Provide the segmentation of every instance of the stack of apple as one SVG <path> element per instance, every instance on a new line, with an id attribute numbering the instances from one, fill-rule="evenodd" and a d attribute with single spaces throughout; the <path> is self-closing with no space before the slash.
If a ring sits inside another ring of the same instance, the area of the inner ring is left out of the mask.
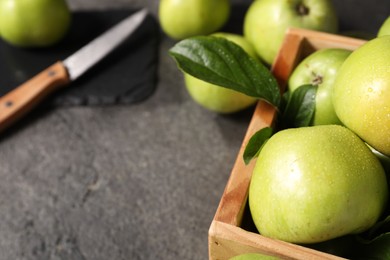
<path id="1" fill-rule="evenodd" d="M 345 257 L 360 257 L 382 259 L 390 259 L 390 230 L 389 183 L 385 168 L 390 162 L 390 40 L 389 30 L 390 23 L 388 18 L 380 29 L 377 37 L 368 41 L 353 52 L 341 49 L 325 49 L 315 52 L 302 61 L 294 70 L 289 79 L 287 93 L 282 97 L 275 79 L 263 63 L 272 62 L 276 54 L 265 46 L 278 48 L 280 42 L 279 37 L 256 37 L 252 35 L 270 32 L 277 34 L 277 29 L 269 23 L 254 23 L 253 30 L 245 37 L 253 46 L 262 63 L 248 55 L 245 50 L 228 39 L 206 36 L 189 37 L 179 42 L 170 51 L 180 69 L 198 80 L 205 81 L 217 88 L 233 90 L 257 99 L 262 99 L 274 106 L 278 114 L 278 128 L 261 128 L 249 141 L 244 154 L 245 163 L 257 158 L 249 190 L 249 205 L 252 218 L 261 235 L 293 243 L 309 245 L 330 241 L 342 237 L 349 237 L 353 250 L 343 249 Z M 251 19 L 256 20 L 251 14 L 255 7 L 265 11 L 264 15 L 269 22 L 276 15 L 269 15 L 275 8 L 268 2 L 290 4 L 301 1 L 278 1 L 256 0 L 249 9 L 245 21 L 245 28 Z M 208 102 L 219 102 L 219 96 L 212 96 L 205 91 L 202 95 L 208 95 Z M 299 6 L 292 10 L 311 14 L 311 9 Z M 283 14 L 276 19 L 285 21 L 289 15 Z M 319 5 L 330 2 L 324 1 L 312 1 Z M 297 22 L 285 26 L 299 26 Z M 197 91 L 204 91 L 199 83 Z M 332 12 L 330 7 L 327 12 Z"/>
<path id="2" fill-rule="evenodd" d="M 62 39 L 68 31 L 71 21 L 71 13 L 67 4 L 66 0 L 0 0 L 0 35 L 2 39 L 12 45 L 27 48 L 47 47 L 53 45 Z"/>

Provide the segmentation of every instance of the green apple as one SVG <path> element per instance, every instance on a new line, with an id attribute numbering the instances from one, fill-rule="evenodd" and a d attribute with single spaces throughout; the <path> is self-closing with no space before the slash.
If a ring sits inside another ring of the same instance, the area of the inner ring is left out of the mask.
<path id="1" fill-rule="evenodd" d="M 162 30 L 169 36 L 174 39 L 182 39 L 198 35 L 207 35 L 216 31 L 222 27 L 228 20 L 230 13 L 230 0 L 160 0 L 159 7 L 159 18 Z"/>
<path id="2" fill-rule="evenodd" d="M 244 35 L 255 47 L 258 54 L 266 63 L 271 64 L 274 60 L 282 43 L 286 30 L 290 27 L 296 27 L 335 33 L 338 28 L 338 20 L 337 15 L 331 0 L 293 0 L 289 1 L 283 0 L 256 0 L 250 6 L 245 16 L 244 23 Z"/>
<path id="3" fill-rule="evenodd" d="M 247 253 L 245 254 L 241 254 L 231 258 L 228 260 L 278 260 L 279 258 L 271 256 L 263 255 L 265 254 L 253 253 Z"/>
<path id="4" fill-rule="evenodd" d="M 390 15 L 383 23 L 380 28 L 377 35 L 379 37 L 385 35 L 390 35 Z"/>
<path id="5" fill-rule="evenodd" d="M 44 47 L 52 45 L 62 39 L 68 30 L 71 20 L 71 14 L 66 1 L 64 0 L 0 0 L 0 34 L 5 41 L 13 45 L 24 47 Z"/>
<path id="6" fill-rule="evenodd" d="M 367 42 L 356 50 L 348 57 L 340 68 L 334 84 L 332 98 L 335 111 L 342 123 L 353 131 L 371 146 L 380 152 L 388 156 L 390 155 L 390 49 L 390 35 L 376 38 Z"/>
<path id="7" fill-rule="evenodd" d="M 288 82 L 288 89 L 292 92 L 302 85 L 307 84 L 312 84 L 317 86 L 316 103 L 314 117 L 311 124 L 313 125 L 334 124 L 341 124 L 334 110 L 331 96 L 334 82 L 339 69 L 342 64 L 352 51 L 343 49 L 330 48 L 319 50 L 313 53 L 300 62 L 291 75 Z"/>
<path id="8" fill-rule="evenodd" d="M 257 228 L 261 235 L 290 242 L 307 244 L 325 241 L 348 234 L 356 234 L 365 231 L 375 224 L 387 206 L 388 196 L 388 189 L 385 172 L 379 161 L 369 148 L 359 137 L 346 127 L 338 125 L 322 125 L 318 126 L 285 129 L 276 133 L 267 141 L 261 150 L 254 169 L 249 190 L 249 203 L 251 215 Z"/>
<path id="9" fill-rule="evenodd" d="M 221 87 L 198 79 L 184 72 L 185 85 L 191 97 L 200 105 L 209 110 L 220 113 L 233 113 L 249 107 L 258 100 L 254 98 L 233 90 Z M 235 43 L 244 49 L 251 57 L 256 58 L 256 52 L 250 43 L 248 43 L 244 37 L 240 35 L 228 33 L 215 33 L 213 36 L 225 38 Z"/>

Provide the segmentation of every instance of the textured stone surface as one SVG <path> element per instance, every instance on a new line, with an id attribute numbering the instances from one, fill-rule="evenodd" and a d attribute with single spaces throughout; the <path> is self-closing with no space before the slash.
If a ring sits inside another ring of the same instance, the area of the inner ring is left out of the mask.
<path id="1" fill-rule="evenodd" d="M 251 115 L 251 109 L 233 116 L 220 116 L 202 109 L 191 101 L 184 87 L 181 75 L 167 52 L 174 42 L 164 37 L 160 49 L 159 80 L 156 92 L 145 102 L 129 106 L 95 107 L 72 107 L 35 111 L 0 137 L 0 260 L 17 259 L 39 260 L 54 259 L 94 260 L 119 259 L 207 259 L 207 232 L 233 164 Z M 128 6 L 146 6 L 156 15 L 159 1 L 127 0 L 69 0 L 72 9 L 92 9 Z M 373 19 L 366 20 L 372 32 L 380 19 L 372 13 Z M 387 0 L 369 2 L 371 12 L 376 3 L 388 4 Z M 368 1 L 340 1 L 346 4 L 353 2 L 363 3 Z M 344 4 L 338 3 L 340 10 L 346 10 Z M 377 8 L 382 16 L 384 12 Z"/>

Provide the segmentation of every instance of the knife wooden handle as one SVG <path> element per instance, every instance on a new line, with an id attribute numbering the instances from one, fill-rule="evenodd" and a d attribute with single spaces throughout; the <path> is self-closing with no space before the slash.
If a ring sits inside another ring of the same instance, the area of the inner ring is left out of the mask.
<path id="1" fill-rule="evenodd" d="M 68 84 L 70 80 L 66 69 L 62 62 L 59 61 L 38 74 L 26 82 L 21 85 L 0 98 L 0 132 L 11 125 L 36 106 L 40 101 L 59 88 Z"/>

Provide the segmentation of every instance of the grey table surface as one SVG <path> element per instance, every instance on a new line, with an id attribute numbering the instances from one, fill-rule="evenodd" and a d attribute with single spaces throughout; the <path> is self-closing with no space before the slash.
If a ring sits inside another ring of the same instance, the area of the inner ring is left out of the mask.
<path id="1" fill-rule="evenodd" d="M 73 259 L 77 260 L 124 259 L 208 259 L 207 233 L 249 122 L 253 109 L 229 116 L 222 116 L 205 110 L 194 103 L 186 92 L 181 74 L 167 52 L 175 42 L 163 36 L 160 46 L 159 81 L 155 93 L 144 102 L 128 106 L 92 107 L 63 107 L 32 114 L 22 123 L 0 138 L 0 260 L 17 259 Z M 352 30 L 359 29 L 373 32 L 389 13 L 389 1 L 346 1 L 335 1 L 344 27 Z M 72 10 L 126 7 L 147 7 L 157 17 L 159 0 L 68 0 Z M 237 0 L 232 2 L 251 3 Z M 362 15 L 371 19 L 361 19 Z"/>

